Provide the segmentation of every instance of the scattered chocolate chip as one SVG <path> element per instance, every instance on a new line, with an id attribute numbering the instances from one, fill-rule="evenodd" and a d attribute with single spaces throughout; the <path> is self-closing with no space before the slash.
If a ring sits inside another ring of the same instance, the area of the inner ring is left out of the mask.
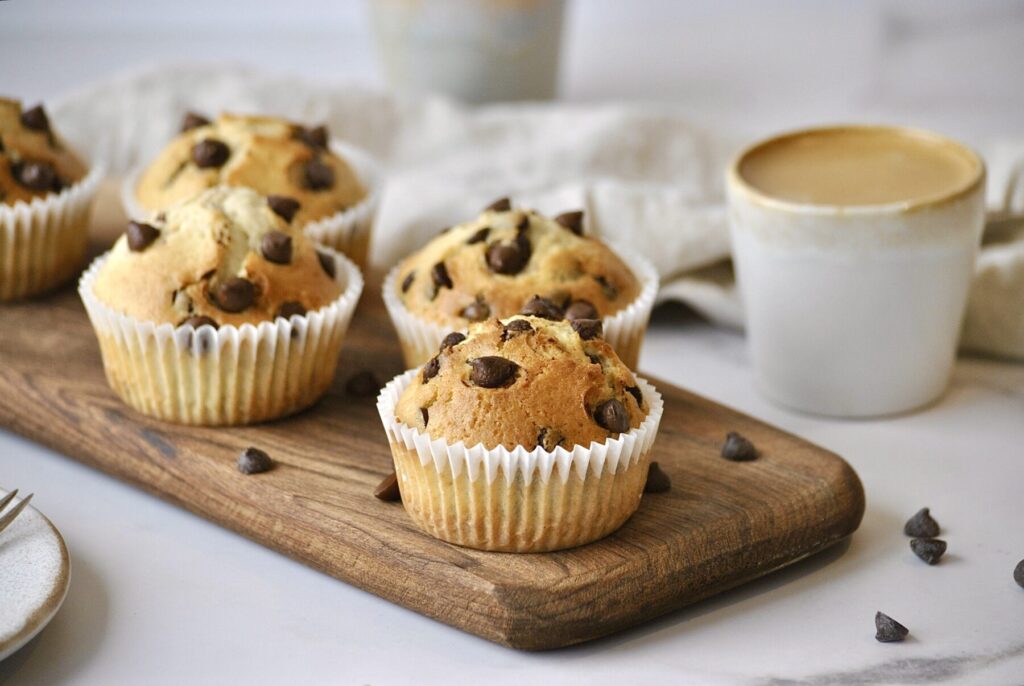
<path id="1" fill-rule="evenodd" d="M 192 148 L 191 155 L 193 161 L 199 168 L 217 168 L 222 166 L 228 159 L 230 155 L 230 151 L 227 145 L 218 139 L 208 138 L 197 142 Z"/>
<path id="2" fill-rule="evenodd" d="M 324 190 L 333 187 L 335 181 L 334 170 L 317 158 L 307 161 L 303 168 L 303 180 L 306 187 L 311 190 Z"/>
<path id="3" fill-rule="evenodd" d="M 440 359 L 438 356 L 434 356 L 423 366 L 422 373 L 422 382 L 427 383 L 439 373 L 440 365 Z"/>
<path id="4" fill-rule="evenodd" d="M 22 185 L 34 191 L 58 191 L 63 185 L 60 181 L 53 165 L 44 161 L 28 161 L 17 165 L 12 165 L 12 171 L 17 181 Z"/>
<path id="5" fill-rule="evenodd" d="M 933 538 L 939 535 L 940 531 L 940 527 L 938 523 L 930 514 L 929 507 L 924 507 L 915 514 L 905 523 L 904 530 L 904 534 L 916 538 Z"/>
<path id="6" fill-rule="evenodd" d="M 600 319 L 599 312 L 593 304 L 586 300 L 580 299 L 572 302 L 565 311 L 565 318 L 570 321 L 577 319 Z"/>
<path id="7" fill-rule="evenodd" d="M 913 552 L 921 559 L 930 565 L 936 564 L 945 552 L 947 548 L 947 543 L 943 540 L 932 538 L 915 538 L 910 541 L 910 546 Z"/>
<path id="8" fill-rule="evenodd" d="M 546 451 L 551 452 L 564 442 L 565 438 L 558 432 L 544 426 L 539 432 L 537 438 L 537 445 Z"/>
<path id="9" fill-rule="evenodd" d="M 429 421 L 429 410 L 425 407 L 421 407 L 420 410 L 421 416 L 423 423 L 424 428 L 427 428 Z"/>
<path id="10" fill-rule="evenodd" d="M 485 388 L 499 388 L 512 384 L 516 378 L 519 367 L 515 362 L 498 356 L 484 356 L 468 361 L 471 366 L 470 379 L 473 384 Z"/>
<path id="11" fill-rule="evenodd" d="M 247 447 L 239 456 L 237 462 L 237 469 L 244 474 L 250 475 L 268 471 L 273 468 L 274 462 L 266 452 L 254 447 Z"/>
<path id="12" fill-rule="evenodd" d="M 296 137 L 311 148 L 318 149 L 327 149 L 329 136 L 328 131 L 325 125 L 320 125 L 313 128 L 298 127 L 296 131 Z"/>
<path id="13" fill-rule="evenodd" d="M 365 398 L 368 397 L 376 397 L 380 390 L 381 384 L 371 370 L 363 370 L 353 375 L 347 380 L 345 388 L 346 393 L 355 397 Z"/>
<path id="14" fill-rule="evenodd" d="M 644 493 L 661 493 L 669 491 L 671 487 L 671 482 L 670 478 L 660 467 L 658 461 L 654 461 L 650 463 L 644 488 Z"/>
<path id="15" fill-rule="evenodd" d="M 638 386 L 630 386 L 625 388 L 626 392 L 633 396 L 637 403 L 638 407 L 642 407 L 643 401 L 642 392 Z"/>
<path id="16" fill-rule="evenodd" d="M 588 358 L 592 364 L 596 364 L 603 367 L 603 362 L 601 358 L 597 355 L 591 353 L 587 353 Z"/>
<path id="17" fill-rule="evenodd" d="M 478 299 L 461 310 L 460 315 L 464 318 L 470 321 L 477 322 L 487 319 L 490 315 L 490 308 L 479 296 Z"/>
<path id="18" fill-rule="evenodd" d="M 503 341 L 507 340 L 516 334 L 533 331 L 533 328 L 529 321 L 524 319 L 515 319 L 505 324 L 502 336 Z"/>
<path id="19" fill-rule="evenodd" d="M 562 226 L 577 235 L 583 235 L 583 219 L 584 215 L 583 211 L 573 211 L 564 213 L 555 216 L 555 221 Z"/>
<path id="20" fill-rule="evenodd" d="M 438 289 L 445 287 L 450 289 L 453 288 L 453 283 L 444 262 L 443 261 L 435 264 L 431 271 L 431 275 L 432 281 L 436 288 Z"/>
<path id="21" fill-rule="evenodd" d="M 412 271 L 407 274 L 403 280 L 401 285 L 401 289 L 402 293 L 406 293 L 409 289 L 414 281 L 415 273 L 416 272 Z"/>
<path id="22" fill-rule="evenodd" d="M 721 457 L 731 461 L 750 461 L 758 458 L 758 452 L 754 445 L 740 433 L 729 431 L 721 450 Z"/>
<path id="23" fill-rule="evenodd" d="M 266 197 L 268 205 L 273 212 L 282 218 L 285 222 L 290 223 L 302 205 L 298 200 L 287 196 L 277 195 L 270 195 Z"/>
<path id="24" fill-rule="evenodd" d="M 210 326 L 216 329 L 219 325 L 215 320 L 208 316 L 202 315 L 194 315 L 185 319 L 179 326 L 192 326 L 195 330 L 203 326 Z"/>
<path id="25" fill-rule="evenodd" d="M 486 207 L 484 211 L 505 212 L 511 210 L 511 203 L 510 198 L 504 197 L 495 201 Z"/>
<path id="26" fill-rule="evenodd" d="M 1024 588 L 1024 559 L 1022 559 L 1016 566 L 1014 570 L 1013 575 L 1014 580 L 1020 587 Z"/>
<path id="27" fill-rule="evenodd" d="M 520 218 L 516 225 L 517 232 L 519 236 L 523 236 L 528 230 L 530 226 L 530 219 L 528 215 L 524 213 Z"/>
<path id="28" fill-rule="evenodd" d="M 881 612 L 876 612 L 875 619 L 876 634 L 875 639 L 880 642 L 896 642 L 903 641 L 909 633 L 909 629 L 893 619 Z"/>
<path id="29" fill-rule="evenodd" d="M 134 252 L 142 252 L 160 237 L 160 230 L 153 226 L 148 224 L 134 221 L 129 221 L 126 233 L 126 239 L 130 250 Z"/>
<path id="30" fill-rule="evenodd" d="M 619 294 L 618 288 L 605 277 L 600 275 L 594 277 L 601 288 L 603 293 L 608 300 L 615 300 Z"/>
<path id="31" fill-rule="evenodd" d="M 251 306 L 256 297 L 256 288 L 252 282 L 240 277 L 231 277 L 216 286 L 214 299 L 218 307 L 227 312 L 236 313 L 244 310 Z"/>
<path id="32" fill-rule="evenodd" d="M 597 406 L 594 413 L 594 418 L 598 425 L 613 433 L 623 433 L 628 431 L 630 427 L 629 414 L 622 403 L 616 399 L 610 399 Z"/>
<path id="33" fill-rule="evenodd" d="M 519 314 L 539 317 L 550 320 L 557 321 L 562 319 L 564 315 L 563 310 L 551 300 L 534 294 L 524 305 Z"/>
<path id="34" fill-rule="evenodd" d="M 575 330 L 582 340 L 589 340 L 603 336 L 603 325 L 601 320 L 595 319 L 576 319 L 571 322 L 571 326 Z"/>
<path id="35" fill-rule="evenodd" d="M 42 105 L 40 104 L 22 112 L 20 119 L 22 125 L 26 128 L 36 131 L 49 133 L 51 129 L 48 117 Z"/>
<path id="36" fill-rule="evenodd" d="M 278 264 L 287 264 L 291 262 L 292 256 L 292 237 L 285 233 L 280 231 L 269 231 L 262 236 L 261 243 L 261 252 L 264 258 L 270 262 Z"/>
<path id="37" fill-rule="evenodd" d="M 280 305 L 276 313 L 275 318 L 283 318 L 287 320 L 290 320 L 292 316 L 302 316 L 306 314 L 307 310 L 302 304 L 296 301 L 286 301 Z"/>
<path id="38" fill-rule="evenodd" d="M 528 240 L 524 238 L 522 241 L 498 241 L 491 244 L 486 251 L 486 259 L 489 269 L 496 273 L 506 275 L 514 275 L 521 272 L 529 260 L 531 252 Z"/>
<path id="39" fill-rule="evenodd" d="M 334 257 L 329 254 L 318 250 L 317 253 L 318 260 L 324 272 L 332 279 L 336 278 L 336 263 Z"/>
<path id="40" fill-rule="evenodd" d="M 441 343 L 440 348 L 441 352 L 454 347 L 466 339 L 464 334 L 457 332 L 452 332 L 445 336 Z"/>
<path id="41" fill-rule="evenodd" d="M 380 500 L 388 502 L 394 502 L 401 501 L 401 495 L 398 481 L 396 473 L 392 472 L 379 483 L 374 490 L 373 495 Z"/>
<path id="42" fill-rule="evenodd" d="M 486 240 L 490 233 L 491 229 L 490 227 L 484 227 L 473 234 L 466 242 L 469 245 L 471 245 L 482 242 Z"/>
<path id="43" fill-rule="evenodd" d="M 210 120 L 203 116 L 194 112 L 186 112 L 181 123 L 180 131 L 185 132 L 199 127 L 211 124 Z"/>

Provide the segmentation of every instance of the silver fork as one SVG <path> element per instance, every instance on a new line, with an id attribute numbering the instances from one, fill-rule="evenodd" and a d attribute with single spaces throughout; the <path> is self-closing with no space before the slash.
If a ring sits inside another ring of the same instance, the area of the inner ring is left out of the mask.
<path id="1" fill-rule="evenodd" d="M 0 517 L 0 532 L 7 528 L 17 517 L 30 501 L 34 494 L 29 494 Z M 1 499 L 0 497 L 0 513 L 3 513 L 4 509 L 11 503 L 18 493 L 18 489 L 14 489 Z"/>

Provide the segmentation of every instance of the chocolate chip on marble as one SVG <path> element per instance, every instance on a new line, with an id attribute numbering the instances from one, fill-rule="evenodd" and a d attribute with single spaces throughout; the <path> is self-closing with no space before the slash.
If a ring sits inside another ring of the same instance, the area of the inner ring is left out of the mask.
<path id="1" fill-rule="evenodd" d="M 661 493 L 669 491 L 671 487 L 671 478 L 661 469 L 657 460 L 650 463 L 645 484 L 643 491 L 646 493 Z"/>
<path id="2" fill-rule="evenodd" d="M 487 319 L 490 315 L 491 310 L 487 303 L 482 300 L 479 296 L 475 301 L 461 310 L 460 315 L 464 318 L 470 321 L 477 322 Z"/>
<path id="3" fill-rule="evenodd" d="M 909 633 L 909 629 L 895 620 L 881 612 L 876 612 L 875 619 L 876 634 L 875 639 L 880 642 L 899 642 L 904 640 Z"/>
<path id="4" fill-rule="evenodd" d="M 427 383 L 439 373 L 440 367 L 440 359 L 438 356 L 434 356 L 423 366 L 422 373 L 422 382 Z"/>
<path id="5" fill-rule="evenodd" d="M 363 370 L 351 376 L 347 381 L 345 387 L 346 393 L 352 396 L 361 398 L 376 397 L 381 389 L 381 384 L 373 372 L 369 370 Z"/>
<path id="6" fill-rule="evenodd" d="M 57 191 L 63 186 L 53 165 L 45 161 L 28 161 L 12 166 L 12 172 L 18 182 L 23 186 L 35 191 Z"/>
<path id="7" fill-rule="evenodd" d="M 619 294 L 618 288 L 613 284 L 604 276 L 599 275 L 594 277 L 601 288 L 603 293 L 608 300 L 615 300 Z"/>
<path id="8" fill-rule="evenodd" d="M 524 305 L 520 311 L 520 314 L 538 317 L 554 321 L 558 321 L 562 319 L 564 314 L 561 308 L 551 300 L 538 295 L 533 295 Z"/>
<path id="9" fill-rule="evenodd" d="M 504 197 L 495 201 L 486 207 L 484 211 L 505 212 L 511 210 L 511 203 L 510 198 Z"/>
<path id="10" fill-rule="evenodd" d="M 947 547 L 947 543 L 942 540 L 934 538 L 915 538 L 910 541 L 910 546 L 915 555 L 930 565 L 935 565 L 946 551 Z"/>
<path id="11" fill-rule="evenodd" d="M 261 253 L 267 261 L 278 264 L 287 264 L 291 262 L 292 256 L 292 237 L 285 233 L 280 231 L 269 231 L 262 236 L 261 243 Z"/>
<path id="12" fill-rule="evenodd" d="M 453 283 L 446 266 L 443 261 L 437 263 L 432 267 L 431 274 L 432 281 L 436 288 L 438 289 L 445 287 L 450 289 L 453 288 Z"/>
<path id="13" fill-rule="evenodd" d="M 134 252 L 142 252 L 160 237 L 160 230 L 149 224 L 134 221 L 130 221 L 126 233 L 126 238 L 129 249 Z"/>
<path id="14" fill-rule="evenodd" d="M 594 413 L 594 418 L 598 425 L 613 433 L 623 433 L 628 431 L 630 427 L 630 423 L 629 414 L 622 403 L 616 399 L 610 399 L 598 405 Z"/>
<path id="15" fill-rule="evenodd" d="M 282 218 L 285 222 L 290 223 L 302 205 L 299 201 L 291 197 L 279 195 L 267 195 L 267 201 L 268 205 L 273 212 Z"/>
<path id="16" fill-rule="evenodd" d="M 926 507 L 921 509 L 916 513 L 905 523 L 904 530 L 905 535 L 917 538 L 932 538 L 938 536 L 940 532 L 940 527 L 938 523 L 930 514 L 930 509 Z"/>
<path id="17" fill-rule="evenodd" d="M 560 214 L 554 219 L 557 223 L 577 235 L 583 235 L 583 219 L 584 215 L 583 211 L 573 211 Z"/>
<path id="18" fill-rule="evenodd" d="M 633 396 L 637 403 L 638 407 L 642 407 L 643 403 L 643 398 L 641 390 L 638 386 L 630 386 L 625 388 L 626 392 Z"/>
<path id="19" fill-rule="evenodd" d="M 475 232 L 466 242 L 469 245 L 471 245 L 485 241 L 489 235 L 491 231 L 491 227 L 484 227 Z"/>
<path id="20" fill-rule="evenodd" d="M 328 131 L 325 125 L 320 125 L 312 128 L 298 127 L 295 134 L 297 138 L 310 147 L 316 149 L 327 149 L 329 138 Z"/>
<path id="21" fill-rule="evenodd" d="M 330 254 L 318 250 L 317 253 L 318 260 L 324 272 L 332 279 L 336 278 L 336 263 L 334 257 Z"/>
<path id="22" fill-rule="evenodd" d="M 513 361 L 497 356 L 484 356 L 468 361 L 471 366 L 470 381 L 477 386 L 484 388 L 499 388 L 507 386 L 514 382 L 520 366 Z"/>
<path id="23" fill-rule="evenodd" d="M 584 299 L 581 299 L 570 302 L 572 303 L 565 309 L 565 318 L 570 321 L 578 319 L 600 319 L 599 313 L 595 306 L 590 302 Z"/>
<path id="24" fill-rule="evenodd" d="M 185 319 L 179 326 L 192 326 L 195 330 L 203 326 L 212 326 L 215 330 L 219 326 L 217 322 L 209 316 L 201 315 L 194 315 Z"/>
<path id="25" fill-rule="evenodd" d="M 230 155 L 230 150 L 224 142 L 213 138 L 207 138 L 196 143 L 191 150 L 191 158 L 196 165 L 201 168 L 218 168 L 224 165 L 227 161 Z"/>
<path id="26" fill-rule="evenodd" d="M 601 320 L 597 319 L 576 319 L 571 322 L 572 329 L 579 335 L 582 340 L 590 340 L 596 338 L 600 338 L 603 334 L 603 325 Z"/>
<path id="27" fill-rule="evenodd" d="M 558 432 L 547 427 L 543 427 L 539 432 L 537 438 L 537 445 L 546 451 L 551 452 L 565 441 L 564 436 Z"/>
<path id="28" fill-rule="evenodd" d="M 452 348 L 466 339 L 464 334 L 457 332 L 453 332 L 446 335 L 442 341 L 440 347 L 440 351 L 443 352 Z"/>
<path id="29" fill-rule="evenodd" d="M 721 449 L 721 457 L 731 461 L 750 461 L 758 458 L 758 451 L 750 441 L 740 434 L 736 432 L 731 431 L 727 433 L 726 440 Z"/>
<path id="30" fill-rule="evenodd" d="M 247 447 L 239 456 L 237 462 L 237 469 L 244 474 L 250 475 L 270 471 L 274 466 L 274 462 L 266 452 L 260 449 L 253 447 Z"/>
<path id="31" fill-rule="evenodd" d="M 523 238 L 522 240 L 508 241 L 496 241 L 487 248 L 486 259 L 489 269 L 496 273 L 506 275 L 514 275 L 520 273 L 528 262 L 532 252 L 528 239 Z"/>
<path id="32" fill-rule="evenodd" d="M 210 120 L 203 116 L 194 112 L 187 112 L 184 116 L 181 123 L 180 130 L 182 133 L 199 127 L 211 124 Z"/>
<path id="33" fill-rule="evenodd" d="M 529 321 L 524 319 L 515 319 L 504 325 L 502 336 L 503 341 L 507 340 L 516 334 L 533 331 L 533 327 Z"/>
<path id="34" fill-rule="evenodd" d="M 335 180 L 334 172 L 332 168 L 320 160 L 315 158 L 306 162 L 303 168 L 303 181 L 305 186 L 311 190 L 324 190 L 333 187 Z"/>
<path id="35" fill-rule="evenodd" d="M 429 421 L 429 410 L 425 407 L 421 407 L 420 410 L 421 416 L 423 423 L 424 428 L 427 428 Z"/>
<path id="36" fill-rule="evenodd" d="M 49 133 L 51 130 L 49 119 L 42 105 L 39 104 L 21 113 L 20 121 L 24 127 L 34 131 Z"/>
<path id="37" fill-rule="evenodd" d="M 302 316 L 306 314 L 307 310 L 300 302 L 294 301 L 286 301 L 281 304 L 276 313 L 275 318 L 282 318 L 289 320 L 294 316 Z"/>
<path id="38" fill-rule="evenodd" d="M 256 289 L 254 284 L 245 278 L 237 277 L 231 277 L 216 286 L 214 296 L 217 306 L 224 311 L 234 313 L 240 312 L 251 306 L 256 297 Z"/>
<path id="39" fill-rule="evenodd" d="M 382 480 L 375 488 L 373 493 L 374 497 L 387 502 L 396 502 L 401 501 L 401 496 L 398 479 L 395 472 L 392 472 Z"/>
<path id="40" fill-rule="evenodd" d="M 1024 559 L 1022 559 L 1015 567 L 1013 574 L 1014 581 L 1021 587 L 1024 588 Z"/>

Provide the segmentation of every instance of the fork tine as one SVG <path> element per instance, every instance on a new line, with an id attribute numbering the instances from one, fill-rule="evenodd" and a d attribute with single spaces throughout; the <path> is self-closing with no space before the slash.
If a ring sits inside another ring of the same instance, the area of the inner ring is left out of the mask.
<path id="1" fill-rule="evenodd" d="M 34 494 L 30 494 L 25 497 L 7 513 L 0 518 L 0 532 L 7 528 L 16 518 L 20 513 L 28 504 Z"/>
<path id="2" fill-rule="evenodd" d="M 7 495 L 0 499 L 0 511 L 2 511 L 8 504 L 18 493 L 18 489 L 14 489 L 7 494 Z"/>

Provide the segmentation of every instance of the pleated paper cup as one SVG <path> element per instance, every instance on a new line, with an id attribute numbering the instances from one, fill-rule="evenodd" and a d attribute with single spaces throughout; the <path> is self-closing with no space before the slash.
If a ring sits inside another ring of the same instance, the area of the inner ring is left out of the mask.
<path id="1" fill-rule="evenodd" d="M 378 398 L 378 409 L 390 443 L 403 505 L 416 524 L 429 534 L 453 544 L 490 551 L 523 552 L 546 552 L 593 542 L 617 530 L 638 508 L 647 476 L 649 458 L 663 411 L 662 398 L 652 385 L 638 377 L 637 383 L 650 409 L 640 426 L 605 442 L 552 450 L 499 447 L 487 450 L 481 443 L 469 448 L 462 441 L 450 445 L 444 438 L 430 436 L 399 421 L 394 414 L 399 398 L 420 370 L 410 370 L 388 382 Z"/>
<path id="2" fill-rule="evenodd" d="M 193 425 L 241 425 L 279 418 L 299 411 L 316 402 L 329 388 L 335 375 L 342 343 L 363 287 L 363 277 L 355 264 L 337 252 L 329 251 L 336 263 L 336 279 L 344 291 L 338 299 L 314 312 L 252 324 L 192 327 L 142 321 L 116 311 L 99 300 L 94 293 L 95 281 L 110 253 L 99 256 L 82 276 L 78 289 L 98 338 L 107 379 L 114 391 L 130 406 L 142 413 L 167 421 Z"/>
<path id="3" fill-rule="evenodd" d="M 84 263 L 87 249 L 90 208 L 103 174 L 102 165 L 95 165 L 84 178 L 58 193 L 9 205 L 0 203 L 0 302 L 38 294 L 51 290 L 65 283 L 78 273 Z"/>
<path id="4" fill-rule="evenodd" d="M 603 339 L 610 344 L 624 364 L 631 369 L 636 369 L 643 340 L 659 287 L 658 274 L 652 263 L 637 253 L 612 246 L 616 254 L 620 256 L 640 282 L 641 292 L 630 305 L 614 314 L 603 318 Z M 444 337 L 454 330 L 450 327 L 416 315 L 406 308 L 399 294 L 400 264 L 392 268 L 384 280 L 382 294 L 385 305 L 400 340 L 404 360 L 407 367 L 421 366 L 436 354 Z"/>
<path id="5" fill-rule="evenodd" d="M 379 202 L 384 177 L 378 164 L 369 153 L 353 145 L 339 141 L 331 141 L 331 150 L 348 163 L 366 191 L 366 195 L 360 202 L 338 213 L 304 225 L 302 230 L 313 241 L 321 245 L 343 253 L 361 268 L 366 268 L 373 222 Z M 146 167 L 140 167 L 127 174 L 121 185 L 121 199 L 126 212 L 130 218 L 141 218 L 150 216 L 153 212 L 141 206 L 136 197 L 135 190 Z"/>

